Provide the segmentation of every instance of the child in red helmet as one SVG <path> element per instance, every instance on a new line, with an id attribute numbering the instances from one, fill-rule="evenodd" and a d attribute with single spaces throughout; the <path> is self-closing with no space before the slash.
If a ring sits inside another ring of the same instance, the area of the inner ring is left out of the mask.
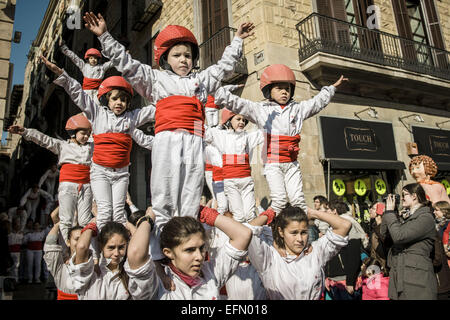
<path id="1" fill-rule="evenodd" d="M 271 206 L 268 210 L 278 213 L 285 207 L 288 202 L 293 206 L 300 207 L 306 212 L 307 208 L 302 187 L 302 177 L 299 164 L 297 160 L 298 156 L 300 137 L 303 121 L 315 115 L 326 106 L 334 95 L 336 88 L 344 81 L 349 80 L 341 76 L 336 83 L 331 86 L 323 87 L 319 94 L 309 100 L 296 102 L 292 99 L 296 84 L 296 79 L 292 70 L 284 64 L 275 64 L 266 68 L 260 77 L 260 88 L 268 101 L 259 103 L 243 99 L 231 93 L 229 89 L 237 86 L 227 86 L 219 88 L 215 94 L 215 103 L 220 106 L 224 106 L 236 114 L 241 114 L 250 121 L 256 124 L 258 128 L 266 130 L 267 134 L 263 153 L 265 177 L 269 183 L 271 201 Z"/>
<path id="2" fill-rule="evenodd" d="M 247 222 L 256 217 L 256 207 L 254 193 L 254 183 L 251 174 L 250 159 L 253 149 L 258 145 L 264 142 L 262 131 L 258 130 L 248 134 L 244 129 L 248 122 L 242 115 L 234 113 L 226 109 L 222 109 L 221 124 L 224 129 L 216 127 L 206 129 L 205 142 L 217 148 L 221 155 L 223 164 L 224 190 L 229 203 L 229 207 L 234 219 L 240 222 Z"/>
<path id="3" fill-rule="evenodd" d="M 110 220 L 121 223 L 126 224 L 127 220 L 125 205 L 129 181 L 129 174 L 130 156 L 133 138 L 141 146 L 151 150 L 153 142 L 153 137 L 145 134 L 137 128 L 154 118 L 155 107 L 152 105 L 130 111 L 128 109 L 133 93 L 131 86 L 125 79 L 119 76 L 109 77 L 102 82 L 98 91 L 98 97 L 99 105 L 87 94 L 83 91 L 79 83 L 68 75 L 65 71 L 48 61 L 45 57 L 41 57 L 46 66 L 59 77 L 53 82 L 63 87 L 77 106 L 81 109 L 92 124 L 94 147 L 90 174 L 92 192 L 97 205 L 97 224 L 99 231 Z"/>
<path id="4" fill-rule="evenodd" d="M 97 91 L 105 75 L 106 71 L 112 67 L 112 63 L 110 61 L 100 64 L 99 62 L 102 58 L 100 51 L 94 48 L 89 48 L 86 52 L 83 60 L 79 57 L 67 47 L 61 38 L 59 42 L 61 52 L 65 55 L 79 68 L 83 75 L 83 82 L 82 87 L 85 92 L 89 94 L 93 99 L 97 99 Z"/>
<path id="5" fill-rule="evenodd" d="M 85 226 L 91 218 L 92 195 L 90 183 L 90 169 L 93 146 L 88 140 L 90 136 L 92 128 L 90 123 L 84 115 L 80 113 L 69 118 L 65 127 L 71 138 L 66 141 L 50 137 L 42 133 L 35 129 L 30 129 L 15 125 L 11 126 L 8 130 L 9 132 L 19 134 L 24 138 L 33 142 L 51 151 L 59 156 L 58 163 L 61 166 L 59 179 L 58 198 L 59 204 L 60 228 L 63 238 L 67 241 L 69 229 L 72 227 L 75 211 L 78 213 L 78 225 Z"/>
<path id="6" fill-rule="evenodd" d="M 155 126 L 155 145 L 152 155 L 152 173 L 151 178 L 152 208 L 156 215 L 155 241 L 151 241 L 153 259 L 157 260 L 165 258 L 158 245 L 160 233 L 165 224 L 174 216 L 197 216 L 204 182 L 204 148 L 203 144 L 204 126 L 204 108 L 208 95 L 214 92 L 220 85 L 222 80 L 231 75 L 235 66 L 242 54 L 242 44 L 244 39 L 251 35 L 254 27 L 252 23 L 241 24 L 231 44 L 226 48 L 222 57 L 217 63 L 200 72 L 192 72 L 199 57 L 198 43 L 193 33 L 184 27 L 176 25 L 170 25 L 160 31 L 155 40 L 155 61 L 163 70 L 154 69 L 150 66 L 133 59 L 126 51 L 124 47 L 108 33 L 105 21 L 101 15 L 96 16 L 92 12 L 84 14 L 85 27 L 97 36 L 102 46 L 102 52 L 133 86 L 140 95 L 156 103 Z"/>

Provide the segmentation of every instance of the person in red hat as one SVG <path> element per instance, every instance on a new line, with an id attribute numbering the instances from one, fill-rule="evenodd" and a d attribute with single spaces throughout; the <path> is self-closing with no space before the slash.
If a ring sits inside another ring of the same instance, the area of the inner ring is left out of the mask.
<path id="1" fill-rule="evenodd" d="M 27 128 L 16 125 L 11 126 L 8 131 L 15 134 L 20 134 L 24 138 L 37 144 L 45 148 L 58 155 L 58 164 L 61 168 L 60 170 L 58 194 L 61 233 L 65 241 L 68 237 L 68 232 L 72 225 L 74 218 L 75 212 L 77 212 L 78 222 L 79 226 L 85 226 L 91 218 L 92 194 L 90 182 L 90 170 L 93 147 L 92 143 L 88 141 L 92 129 L 91 124 L 83 114 L 80 113 L 69 118 L 66 123 L 65 129 L 70 134 L 70 139 L 66 141 L 51 137 L 44 134 L 35 129 Z"/>
<path id="2" fill-rule="evenodd" d="M 61 38 L 59 42 L 61 52 L 65 55 L 79 68 L 83 75 L 83 82 L 82 86 L 83 90 L 91 96 L 94 100 L 97 99 L 97 94 L 98 88 L 103 80 L 105 75 L 106 71 L 112 67 L 112 62 L 110 61 L 101 64 L 102 54 L 98 49 L 92 48 L 88 49 L 85 53 L 84 60 L 68 48 Z"/>
<path id="3" fill-rule="evenodd" d="M 132 87 L 123 77 L 113 76 L 106 79 L 100 85 L 97 96 L 100 105 L 84 92 L 80 84 L 63 70 L 42 56 L 42 60 L 48 68 L 58 76 L 54 83 L 63 87 L 70 96 L 72 100 L 84 113 L 92 126 L 94 145 L 90 175 L 92 191 L 98 210 L 97 222 L 99 230 L 110 220 L 124 224 L 127 222 L 125 206 L 129 180 L 129 170 L 132 139 L 139 145 L 150 150 L 153 145 L 153 137 L 145 134 L 137 128 L 154 118 L 155 108 L 152 104 L 143 108 L 138 108 L 131 111 L 128 110 L 133 93 Z"/>
<path id="4" fill-rule="evenodd" d="M 256 217 L 256 207 L 254 193 L 254 183 L 251 174 L 250 159 L 254 148 L 265 141 L 261 130 L 248 133 L 244 129 L 248 122 L 242 115 L 233 113 L 224 107 L 221 116 L 221 124 L 224 129 L 216 127 L 206 129 L 205 142 L 217 148 L 221 155 L 223 164 L 224 188 L 225 194 L 229 202 L 229 207 L 234 219 L 240 222 L 247 222 Z"/>
<path id="5" fill-rule="evenodd" d="M 295 207 L 301 207 L 306 213 L 307 207 L 304 197 L 301 172 L 298 159 L 300 136 L 303 122 L 316 114 L 326 107 L 335 93 L 336 88 L 344 81 L 349 81 L 342 76 L 337 82 L 330 86 L 326 86 L 313 98 L 305 101 L 297 102 L 293 100 L 296 83 L 294 72 L 287 66 L 282 64 L 274 64 L 266 68 L 260 77 L 260 88 L 267 101 L 263 102 L 255 102 L 243 99 L 229 92 L 239 87 L 230 85 L 219 88 L 215 93 L 215 104 L 227 108 L 237 114 L 241 114 L 250 121 L 256 124 L 259 129 L 264 129 L 267 133 L 263 150 L 264 174 L 269 183 L 271 202 L 271 206 L 268 210 L 273 211 L 277 214 L 289 203 Z"/>
<path id="6" fill-rule="evenodd" d="M 101 44 L 103 53 L 132 85 L 140 95 L 156 103 L 155 126 L 155 145 L 152 154 L 152 170 L 151 181 L 152 207 L 156 215 L 155 241 L 151 242 L 153 259 L 157 260 L 165 258 L 159 247 L 160 233 L 165 224 L 174 216 L 197 216 L 204 182 L 204 148 L 203 144 L 204 126 L 204 108 L 208 95 L 213 93 L 220 85 L 222 80 L 231 75 L 242 54 L 242 44 L 244 39 L 253 34 L 254 23 L 244 23 L 240 25 L 232 42 L 225 50 L 220 60 L 215 64 L 199 72 L 192 72 L 199 58 L 199 46 L 193 33 L 185 27 L 177 25 L 170 25 L 160 31 L 155 40 L 155 62 L 162 70 L 154 69 L 150 66 L 133 59 L 123 46 L 111 36 L 107 29 L 106 23 L 101 14 L 95 15 L 91 11 L 84 14 L 85 27 L 97 36 Z"/>

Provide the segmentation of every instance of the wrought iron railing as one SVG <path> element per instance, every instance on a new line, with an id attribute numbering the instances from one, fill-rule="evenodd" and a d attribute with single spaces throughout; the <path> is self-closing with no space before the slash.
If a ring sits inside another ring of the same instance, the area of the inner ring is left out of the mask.
<path id="1" fill-rule="evenodd" d="M 224 27 L 214 34 L 208 39 L 199 45 L 200 55 L 200 69 L 205 69 L 210 66 L 218 62 L 222 56 L 225 49 L 231 42 L 237 30 L 233 28 L 229 27 Z M 247 61 L 244 55 L 238 62 L 235 68 L 235 74 L 248 75 L 247 65 Z"/>
<path id="2" fill-rule="evenodd" d="M 450 80 L 450 52 L 421 43 L 380 31 L 357 25 L 316 13 L 313 13 L 297 24 L 296 28 L 299 34 L 300 47 L 299 52 L 300 62 L 318 52 L 324 52 L 389 66 L 396 67 L 411 71 L 434 76 Z"/>

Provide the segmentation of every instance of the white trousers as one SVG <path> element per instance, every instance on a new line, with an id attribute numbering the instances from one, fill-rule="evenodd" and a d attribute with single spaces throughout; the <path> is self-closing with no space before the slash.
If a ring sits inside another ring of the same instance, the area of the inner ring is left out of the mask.
<path id="1" fill-rule="evenodd" d="M 119 223 L 126 224 L 127 220 L 127 217 L 125 209 L 125 204 L 129 181 L 129 177 L 128 166 L 118 169 L 108 168 L 92 163 L 90 173 L 90 182 L 93 196 L 97 205 L 97 217 L 96 221 L 99 232 L 105 224 L 110 221 L 114 221 Z"/>
<path id="2" fill-rule="evenodd" d="M 56 183 L 56 177 L 54 178 L 47 178 L 44 183 L 45 183 L 47 191 L 47 192 L 53 196 L 54 196 L 54 191 Z"/>
<path id="3" fill-rule="evenodd" d="M 31 218 L 35 222 L 37 210 L 40 200 L 39 196 L 38 199 L 35 200 L 27 199 L 27 201 L 25 205 L 26 212 L 28 213 L 28 218 L 26 219 Z"/>
<path id="4" fill-rule="evenodd" d="M 218 125 L 219 123 L 219 110 L 214 108 L 205 108 L 205 114 L 206 122 L 209 127 L 213 127 Z"/>
<path id="5" fill-rule="evenodd" d="M 226 179 L 224 179 L 224 191 L 229 203 L 229 207 L 234 219 L 239 222 L 248 222 L 256 217 L 256 209 L 254 193 L 254 183 L 252 177 Z"/>
<path id="6" fill-rule="evenodd" d="M 40 279 L 41 267 L 42 253 L 44 252 L 41 250 L 27 250 L 27 264 L 28 276 L 28 280 L 33 280 L 33 274 L 34 276 L 34 280 L 36 281 Z M 34 269 L 34 274 L 33 272 Z"/>
<path id="7" fill-rule="evenodd" d="M 225 192 L 225 189 L 224 180 L 220 181 L 212 181 L 212 185 L 214 194 L 217 201 L 217 210 L 220 214 L 224 214 L 229 208 L 229 202 Z"/>
<path id="8" fill-rule="evenodd" d="M 20 260 L 20 252 L 11 252 L 11 256 L 13 260 L 13 264 L 14 263 L 10 270 L 10 275 L 16 279 L 17 282 L 19 278 L 18 270 L 19 272 Z"/>
<path id="9" fill-rule="evenodd" d="M 266 163 L 264 169 L 264 173 L 270 189 L 271 205 L 272 208 L 278 215 L 288 202 L 294 207 L 299 207 L 306 211 L 307 207 L 304 197 L 302 181 L 302 176 L 299 164 L 296 160 L 295 162 L 283 163 Z"/>
<path id="10" fill-rule="evenodd" d="M 159 260 L 164 258 L 160 248 L 160 234 L 165 224 L 174 216 L 188 216 L 197 218 L 203 189 L 204 175 L 203 142 L 202 137 L 181 131 L 163 131 L 156 134 L 153 145 L 152 154 L 151 191 L 152 209 L 156 216 L 155 227 L 155 231 L 151 240 L 151 252 L 153 260 Z"/>
<path id="11" fill-rule="evenodd" d="M 73 225 L 73 223 L 75 212 L 77 212 L 78 225 L 83 227 L 88 224 L 92 216 L 91 207 L 92 209 L 92 193 L 90 183 L 83 184 L 79 193 L 78 190 L 78 183 L 68 182 L 60 182 L 58 190 L 59 210 L 60 226 L 60 230 L 64 240 L 67 241 L 68 236 L 68 232 Z"/>

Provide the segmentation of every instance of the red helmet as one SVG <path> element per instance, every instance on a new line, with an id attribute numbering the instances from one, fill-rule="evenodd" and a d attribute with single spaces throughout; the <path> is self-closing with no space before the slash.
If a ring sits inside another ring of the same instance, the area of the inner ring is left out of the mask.
<path id="1" fill-rule="evenodd" d="M 119 76 L 111 76 L 106 79 L 100 84 L 97 95 L 98 99 L 105 94 L 110 91 L 114 89 L 118 89 L 123 90 L 127 92 L 132 96 L 133 95 L 133 91 L 132 87 L 123 77 Z"/>
<path id="2" fill-rule="evenodd" d="M 293 72 L 290 68 L 285 65 L 281 64 L 274 64 L 266 68 L 262 74 L 260 80 L 260 89 L 262 90 L 263 94 L 266 99 L 270 99 L 270 85 L 276 83 L 287 83 L 291 84 L 291 98 L 294 94 L 295 87 L 296 83 L 296 79 Z"/>
<path id="3" fill-rule="evenodd" d="M 222 126 L 224 124 L 234 116 L 236 115 L 236 114 L 226 108 L 223 108 L 222 111 L 221 118 L 221 122 Z"/>
<path id="4" fill-rule="evenodd" d="M 155 60 L 156 63 L 161 66 L 160 61 L 161 56 L 169 49 L 174 45 L 180 42 L 188 42 L 193 44 L 193 57 L 195 61 L 198 57 L 198 44 L 196 39 L 192 32 L 186 28 L 182 26 L 176 25 L 169 25 L 159 33 L 155 40 L 154 50 Z"/>
<path id="5" fill-rule="evenodd" d="M 86 51 L 84 59 L 86 59 L 90 56 L 94 56 L 100 59 L 101 57 L 102 59 L 102 56 L 99 50 L 98 50 L 94 48 L 91 48 Z"/>
<path id="6" fill-rule="evenodd" d="M 86 129 L 91 130 L 92 128 L 90 121 L 86 118 L 83 113 L 79 113 L 69 118 L 66 123 L 65 129 L 69 131 L 82 129 Z"/>

